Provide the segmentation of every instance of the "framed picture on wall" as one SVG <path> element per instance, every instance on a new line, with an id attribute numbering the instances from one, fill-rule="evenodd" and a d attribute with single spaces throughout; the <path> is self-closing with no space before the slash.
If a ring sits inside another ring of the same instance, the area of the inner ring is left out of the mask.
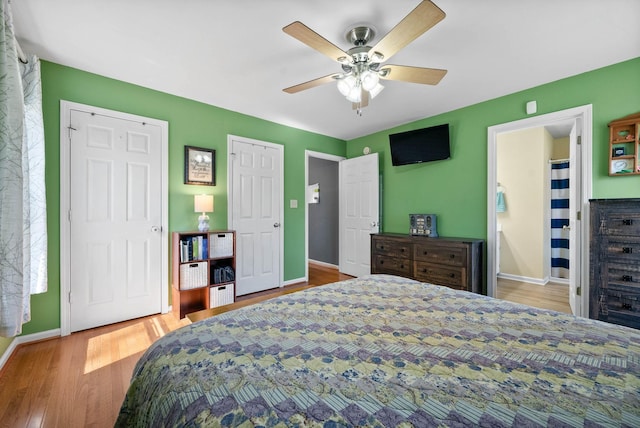
<path id="1" fill-rule="evenodd" d="M 185 146 L 184 157 L 184 184 L 197 185 L 204 185 L 215 186 L 215 150 L 190 146 Z"/>

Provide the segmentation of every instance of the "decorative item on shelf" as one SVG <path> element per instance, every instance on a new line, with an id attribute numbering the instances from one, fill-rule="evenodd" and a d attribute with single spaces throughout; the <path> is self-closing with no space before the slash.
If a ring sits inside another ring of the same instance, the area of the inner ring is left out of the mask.
<path id="1" fill-rule="evenodd" d="M 614 147 L 612 152 L 612 156 L 615 157 L 623 156 L 625 155 L 625 151 L 624 147 Z"/>
<path id="2" fill-rule="evenodd" d="M 194 211 L 202 214 L 198 218 L 198 231 L 205 232 L 209 230 L 209 216 L 205 213 L 210 212 L 214 212 L 214 195 L 195 195 L 194 202 Z"/>
<path id="3" fill-rule="evenodd" d="M 629 159 L 623 159 L 621 160 L 617 160 L 612 163 L 612 172 L 618 174 L 630 173 L 633 172 L 633 160 Z"/>

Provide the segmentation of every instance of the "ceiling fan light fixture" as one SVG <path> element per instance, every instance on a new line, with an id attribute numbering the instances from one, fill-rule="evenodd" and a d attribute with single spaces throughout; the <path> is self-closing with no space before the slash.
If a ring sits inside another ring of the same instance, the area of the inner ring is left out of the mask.
<path id="1" fill-rule="evenodd" d="M 374 89 L 379 82 L 379 77 L 377 73 L 370 70 L 366 70 L 361 76 L 362 88 L 367 91 L 372 91 L 370 90 Z"/>
<path id="2" fill-rule="evenodd" d="M 354 86 L 351 90 L 349 94 L 346 96 L 347 100 L 353 103 L 360 103 L 361 99 L 361 88 L 358 86 Z"/>
<path id="3" fill-rule="evenodd" d="M 384 56 L 382 53 L 375 51 L 371 56 L 370 61 L 374 63 L 379 63 L 383 61 L 384 60 Z"/>
<path id="4" fill-rule="evenodd" d="M 369 91 L 370 97 L 372 99 L 376 97 L 384 88 L 384 86 L 379 83 L 377 83 L 377 85 Z"/>
<path id="5" fill-rule="evenodd" d="M 339 91 L 343 96 L 348 97 L 351 92 L 356 85 L 356 81 L 354 77 L 352 76 L 347 76 L 347 77 L 340 79 L 337 83 L 337 87 Z"/>

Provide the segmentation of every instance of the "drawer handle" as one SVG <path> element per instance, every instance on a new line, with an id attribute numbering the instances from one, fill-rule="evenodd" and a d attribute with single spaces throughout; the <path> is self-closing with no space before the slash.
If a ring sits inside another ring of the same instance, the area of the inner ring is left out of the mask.
<path id="1" fill-rule="evenodd" d="M 453 273 L 452 272 L 449 276 L 451 277 L 449 278 L 455 278 L 455 274 Z"/>
<path id="2" fill-rule="evenodd" d="M 632 219 L 624 219 L 622 220 L 623 224 L 623 225 L 627 225 L 628 226 L 632 225 Z"/>
<path id="3" fill-rule="evenodd" d="M 423 255 L 427 255 L 428 253 L 428 251 L 423 251 Z"/>
<path id="4" fill-rule="evenodd" d="M 622 250 L 623 253 L 630 254 L 632 253 L 632 247 L 623 247 Z"/>
<path id="5" fill-rule="evenodd" d="M 403 269 L 404 267 L 403 263 L 402 265 L 401 263 L 400 268 Z"/>
<path id="6" fill-rule="evenodd" d="M 423 273 L 428 273 L 428 269 L 424 268 L 422 270 Z"/>
<path id="7" fill-rule="evenodd" d="M 627 282 L 632 282 L 633 279 L 631 275 L 623 275 L 622 277 L 622 281 Z"/>
<path id="8" fill-rule="evenodd" d="M 404 252 L 406 250 L 403 248 L 402 247 L 401 252 Z"/>
<path id="9" fill-rule="evenodd" d="M 455 254 L 451 254 L 450 257 L 452 259 L 456 258 L 455 257 Z"/>
<path id="10" fill-rule="evenodd" d="M 380 265 L 384 264 L 384 260 L 380 260 L 379 263 Z"/>

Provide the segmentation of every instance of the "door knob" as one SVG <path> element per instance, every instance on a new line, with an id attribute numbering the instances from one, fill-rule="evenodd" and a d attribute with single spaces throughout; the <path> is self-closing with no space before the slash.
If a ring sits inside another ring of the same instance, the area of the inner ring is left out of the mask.
<path id="1" fill-rule="evenodd" d="M 279 222 L 275 222 L 277 223 L 274 223 L 274 228 L 276 228 L 280 227 L 280 223 Z"/>
<path id="2" fill-rule="evenodd" d="M 152 232 L 156 232 L 160 231 L 160 227 L 156 226 L 152 226 L 151 229 Z"/>

